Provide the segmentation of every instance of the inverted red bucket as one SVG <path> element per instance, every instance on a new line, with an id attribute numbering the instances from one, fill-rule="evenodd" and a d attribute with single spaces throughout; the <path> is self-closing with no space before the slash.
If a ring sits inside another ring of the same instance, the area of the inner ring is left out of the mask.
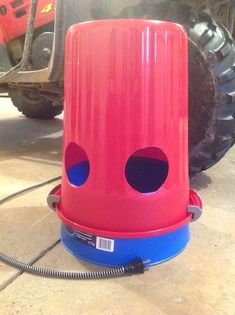
<path id="1" fill-rule="evenodd" d="M 63 223 L 62 240 L 67 249 L 83 259 L 100 264 L 113 266 L 125 264 L 136 258 L 148 258 L 152 264 L 159 263 L 176 255 L 184 249 L 189 239 L 189 222 L 199 216 L 201 204 L 199 199 L 190 197 L 189 183 L 188 168 L 188 59 L 187 36 L 182 26 L 173 23 L 139 20 L 108 20 L 84 23 L 73 26 L 68 32 L 66 41 L 65 64 L 65 106 L 62 188 L 51 194 L 51 200 L 57 200 L 56 210 Z M 190 205 L 190 199 L 197 202 Z"/>

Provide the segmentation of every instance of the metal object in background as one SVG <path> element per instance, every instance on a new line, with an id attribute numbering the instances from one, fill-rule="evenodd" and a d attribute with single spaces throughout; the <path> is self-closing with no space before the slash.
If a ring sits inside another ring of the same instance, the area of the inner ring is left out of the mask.
<path id="1" fill-rule="evenodd" d="M 197 0 L 193 0 L 189 2 L 197 6 L 199 10 L 204 10 L 211 15 L 219 22 L 224 25 L 228 29 L 230 33 L 235 35 L 234 22 L 235 24 L 235 1 L 233 0 L 207 0 L 202 3 L 200 3 L 202 2 Z"/>
<path id="2" fill-rule="evenodd" d="M 33 43 L 32 47 L 31 58 L 32 65 L 35 70 L 37 70 L 47 68 L 52 54 L 52 53 L 54 34 L 53 32 L 44 32 L 37 36 Z"/>
<path id="3" fill-rule="evenodd" d="M 234 0 L 230 0 L 228 5 L 227 20 L 226 26 L 228 30 L 229 30 L 232 35 L 234 31 L 235 15 L 235 2 Z"/>
<path id="4" fill-rule="evenodd" d="M 27 29 L 24 46 L 23 55 L 22 59 L 19 64 L 5 73 L 0 76 L 0 83 L 3 83 L 10 79 L 13 75 L 20 71 L 22 71 L 26 69 L 28 64 L 31 50 L 33 41 L 34 27 L 35 19 L 37 8 L 38 0 L 32 0 L 30 8 L 30 12 L 28 20 Z"/>

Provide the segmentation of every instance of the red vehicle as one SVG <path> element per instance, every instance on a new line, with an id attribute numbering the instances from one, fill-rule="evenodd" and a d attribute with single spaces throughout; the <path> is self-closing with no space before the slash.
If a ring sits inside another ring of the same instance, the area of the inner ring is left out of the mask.
<path id="1" fill-rule="evenodd" d="M 72 25 L 80 22 L 101 19 L 139 18 L 143 19 L 166 20 L 183 24 L 188 34 L 189 44 L 189 141 L 190 173 L 194 174 L 210 167 L 221 159 L 234 143 L 235 130 L 235 51 L 232 37 L 230 33 L 233 31 L 235 7 L 234 1 L 229 1 L 229 9 L 226 15 L 228 19 L 226 23 L 227 28 L 214 18 L 219 9 L 211 4 L 201 6 L 200 0 L 192 0 L 196 7 L 199 3 L 202 10 L 206 9 L 206 13 L 180 1 L 157 0 L 36 0 L 0 0 L 0 92 L 8 92 L 15 106 L 25 115 L 32 118 L 50 119 L 61 113 L 63 108 L 63 93 L 64 41 L 67 29 Z M 218 2 L 213 0 L 214 5 Z"/>
<path id="2" fill-rule="evenodd" d="M 0 24 L 1 22 L 0 39 L 0 43 L 5 45 L 9 43 L 13 40 L 20 37 L 25 35 L 27 22 L 30 6 L 30 0 L 25 1 L 18 1 L 20 0 L 12 1 L 8 1 L 4 0 L 6 1 L 1 1 L 1 5 L 0 9 L 1 17 Z M 54 19 L 55 5 L 55 1 L 41 0 L 38 4 L 35 22 L 35 28 L 37 29 L 50 23 L 53 23 Z"/>

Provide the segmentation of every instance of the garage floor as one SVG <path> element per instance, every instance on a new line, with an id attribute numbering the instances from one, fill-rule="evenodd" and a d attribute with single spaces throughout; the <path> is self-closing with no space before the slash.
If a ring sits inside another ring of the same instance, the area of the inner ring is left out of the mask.
<path id="1" fill-rule="evenodd" d="M 143 275 L 120 279 L 79 282 L 45 279 L 19 272 L 0 263 L 0 315 L 19 314 L 104 314 L 111 315 L 122 314 L 207 315 L 235 315 L 235 148 L 215 167 L 193 179 L 192 186 L 200 192 L 205 204 L 203 218 L 192 225 L 192 239 L 190 245 L 181 255 L 166 263 L 153 268 Z M 24 118 L 13 107 L 8 99 L 0 98 L 0 199 L 10 193 L 38 182 L 60 174 L 61 166 L 62 118 L 52 122 L 34 121 Z M 78 271 L 90 271 L 98 268 L 80 262 L 66 252 L 58 242 L 60 225 L 59 221 L 46 204 L 47 192 L 56 185 L 53 184 L 34 192 L 23 196 L 1 207 L 0 212 L 0 251 L 25 262 L 34 262 L 39 266 Z"/>

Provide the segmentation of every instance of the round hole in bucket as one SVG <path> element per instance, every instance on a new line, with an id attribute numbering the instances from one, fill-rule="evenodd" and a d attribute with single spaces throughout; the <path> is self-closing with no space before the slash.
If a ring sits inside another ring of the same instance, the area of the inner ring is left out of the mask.
<path id="1" fill-rule="evenodd" d="M 168 175 L 169 170 L 169 166 L 167 158 L 165 154 L 161 149 L 154 147 L 149 147 L 137 151 L 128 159 L 125 170 L 126 179 L 130 186 L 140 193 L 152 193 L 157 191 L 164 183 Z"/>
<path id="2" fill-rule="evenodd" d="M 65 166 L 68 179 L 71 185 L 78 187 L 79 186 L 83 185 L 87 180 L 89 176 L 90 170 L 90 165 L 87 154 L 86 153 L 78 144 L 74 143 L 70 143 L 67 148 L 65 154 Z"/>

